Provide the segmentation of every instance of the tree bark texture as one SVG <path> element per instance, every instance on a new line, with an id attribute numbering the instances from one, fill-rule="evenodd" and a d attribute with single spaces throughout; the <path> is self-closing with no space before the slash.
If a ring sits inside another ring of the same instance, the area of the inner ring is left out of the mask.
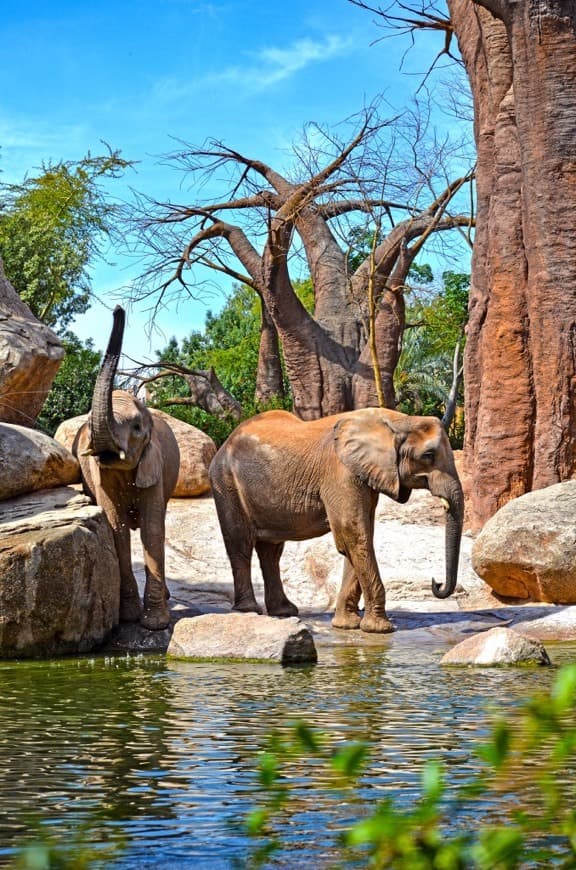
<path id="1" fill-rule="evenodd" d="M 478 198 L 475 248 L 473 256 L 468 335 L 465 360 L 466 396 L 466 467 L 470 482 L 471 510 L 474 524 L 479 526 L 509 500 L 521 494 L 574 476 L 576 347 L 576 0 L 448 0 L 451 17 L 470 79 L 474 99 Z"/>
<path id="2" fill-rule="evenodd" d="M 308 166 L 301 181 L 290 181 L 261 161 L 249 159 L 219 143 L 183 156 L 195 172 L 213 171 L 215 166 L 227 165 L 235 179 L 232 188 L 221 202 L 187 207 L 157 204 L 161 215 L 151 221 L 147 213 L 143 225 L 157 233 L 159 224 L 169 226 L 166 251 L 171 251 L 174 224 L 192 225 L 192 236 L 183 247 L 176 267 L 162 288 L 176 281 L 185 286 L 187 268 L 199 262 L 253 288 L 261 297 L 263 312 L 256 398 L 263 402 L 282 394 L 281 349 L 292 393 L 294 412 L 303 419 L 311 419 L 364 406 L 395 403 L 393 376 L 400 351 L 404 322 L 404 283 L 411 263 L 430 233 L 470 225 L 469 215 L 449 214 L 448 205 L 469 176 L 453 181 L 424 208 L 410 201 L 414 194 L 408 190 L 404 204 L 366 195 L 354 161 L 349 166 L 346 161 L 357 148 L 365 147 L 381 126 L 368 111 L 351 141 L 337 148 L 332 160 L 311 174 Z M 380 240 L 369 258 L 351 270 L 349 252 L 329 222 L 358 212 L 376 222 L 384 211 L 393 209 L 401 215 L 394 220 L 388 215 L 389 232 Z M 315 310 L 311 315 L 298 297 L 289 275 L 289 260 L 301 243 L 314 288 Z M 247 233 L 255 226 L 265 239 L 258 251 Z M 373 290 L 370 310 L 368 287 Z"/>

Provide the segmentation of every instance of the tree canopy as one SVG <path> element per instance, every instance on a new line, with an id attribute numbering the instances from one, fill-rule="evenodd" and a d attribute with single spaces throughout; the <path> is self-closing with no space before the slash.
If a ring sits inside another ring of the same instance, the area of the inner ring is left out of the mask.
<path id="1" fill-rule="evenodd" d="M 16 184 L 0 184 L 0 252 L 7 278 L 38 319 L 59 331 L 64 330 L 75 316 L 86 311 L 90 304 L 91 281 L 90 267 L 97 255 L 102 254 L 103 244 L 114 232 L 118 210 L 111 200 L 105 187 L 106 179 L 118 177 L 131 163 L 121 157 L 120 152 L 109 149 L 104 156 L 88 155 L 78 162 L 64 161 L 42 165 L 40 172 Z"/>
<path id="2" fill-rule="evenodd" d="M 101 360 L 101 353 L 94 350 L 92 340 L 83 343 L 72 332 L 67 332 L 62 338 L 66 353 L 37 422 L 37 426 L 48 434 L 53 435 L 61 422 L 72 417 L 86 413 L 90 410 L 93 391 Z"/>

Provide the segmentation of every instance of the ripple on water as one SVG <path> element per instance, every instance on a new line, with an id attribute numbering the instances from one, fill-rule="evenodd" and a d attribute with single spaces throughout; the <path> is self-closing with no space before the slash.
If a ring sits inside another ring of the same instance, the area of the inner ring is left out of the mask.
<path id="1" fill-rule="evenodd" d="M 52 662 L 1 664 L 2 700 L 0 707 L 0 858 L 5 860 L 35 822 L 46 822 L 66 836 L 80 823 L 89 822 L 93 842 L 102 845 L 117 838 L 126 840 L 122 866 L 179 866 L 196 858 L 205 867 L 227 866 L 247 853 L 247 839 L 238 824 L 261 796 L 256 774 L 259 754 L 272 728 L 286 734 L 293 720 L 303 719 L 323 731 L 333 741 L 365 740 L 371 748 L 370 761 L 360 782 L 359 798 L 373 806 L 375 799 L 392 796 L 408 804 L 418 795 L 421 768 L 428 759 L 440 758 L 448 768 L 450 789 L 468 780 L 478 767 L 473 743 L 487 734 L 487 705 L 496 703 L 502 711 L 550 682 L 553 670 L 456 670 L 440 668 L 437 648 L 412 649 L 391 643 L 355 648 L 352 644 L 328 650 L 316 667 L 283 669 L 273 665 L 217 665 L 167 661 L 161 657 L 90 658 Z M 280 826 L 293 863 L 321 864 L 331 856 L 336 832 L 361 810 L 322 788 L 324 779 L 318 762 L 305 759 L 291 763 L 289 773 L 294 793 L 294 815 Z M 477 804 L 474 815 L 494 808 Z"/>

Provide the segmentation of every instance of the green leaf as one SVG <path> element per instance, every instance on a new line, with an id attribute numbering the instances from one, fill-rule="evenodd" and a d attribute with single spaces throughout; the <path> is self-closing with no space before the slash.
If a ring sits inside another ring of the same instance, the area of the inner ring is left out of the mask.
<path id="1" fill-rule="evenodd" d="M 332 769 L 339 774 L 349 779 L 356 778 L 363 768 L 368 755 L 368 748 L 365 743 L 355 742 L 346 745 L 336 750 L 332 756 L 331 761 Z"/>

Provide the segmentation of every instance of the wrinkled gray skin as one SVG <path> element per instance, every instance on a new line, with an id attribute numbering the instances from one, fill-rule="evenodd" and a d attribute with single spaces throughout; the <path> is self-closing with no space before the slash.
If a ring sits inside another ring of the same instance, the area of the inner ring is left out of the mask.
<path id="1" fill-rule="evenodd" d="M 114 323 L 108 347 L 96 382 L 90 416 L 76 436 L 73 450 L 79 461 L 85 490 L 104 511 L 113 530 L 121 577 L 120 621 L 139 621 L 148 629 L 163 629 L 170 623 L 169 596 L 165 581 L 165 520 L 166 506 L 177 480 L 179 468 L 179 449 L 172 430 L 160 417 L 154 415 L 132 395 L 124 391 L 113 391 L 112 386 L 121 351 L 125 314 L 118 305 L 114 312 Z M 146 582 L 142 608 L 131 562 L 130 530 L 140 528 L 145 560 Z"/>
<path id="2" fill-rule="evenodd" d="M 386 614 L 384 587 L 379 574 L 373 544 L 375 509 L 380 491 L 398 502 L 406 502 L 412 489 L 427 489 L 442 500 L 447 512 L 446 535 L 446 581 L 444 587 L 432 581 L 433 594 L 442 599 L 452 594 L 456 585 L 464 506 L 463 494 L 448 438 L 440 421 L 432 417 L 412 417 L 388 409 L 368 408 L 306 422 L 285 411 L 269 411 L 242 423 L 219 449 L 210 466 L 210 478 L 221 529 L 234 576 L 235 610 L 262 613 L 254 595 L 250 569 L 252 552 L 255 547 L 262 568 L 267 613 L 281 617 L 297 615 L 297 607 L 286 597 L 280 576 L 279 563 L 285 540 L 305 540 L 332 531 L 337 550 L 345 556 L 344 574 L 333 621 L 334 627 L 384 633 L 394 630 Z M 365 610 L 362 616 L 357 607 L 363 593 Z"/>

